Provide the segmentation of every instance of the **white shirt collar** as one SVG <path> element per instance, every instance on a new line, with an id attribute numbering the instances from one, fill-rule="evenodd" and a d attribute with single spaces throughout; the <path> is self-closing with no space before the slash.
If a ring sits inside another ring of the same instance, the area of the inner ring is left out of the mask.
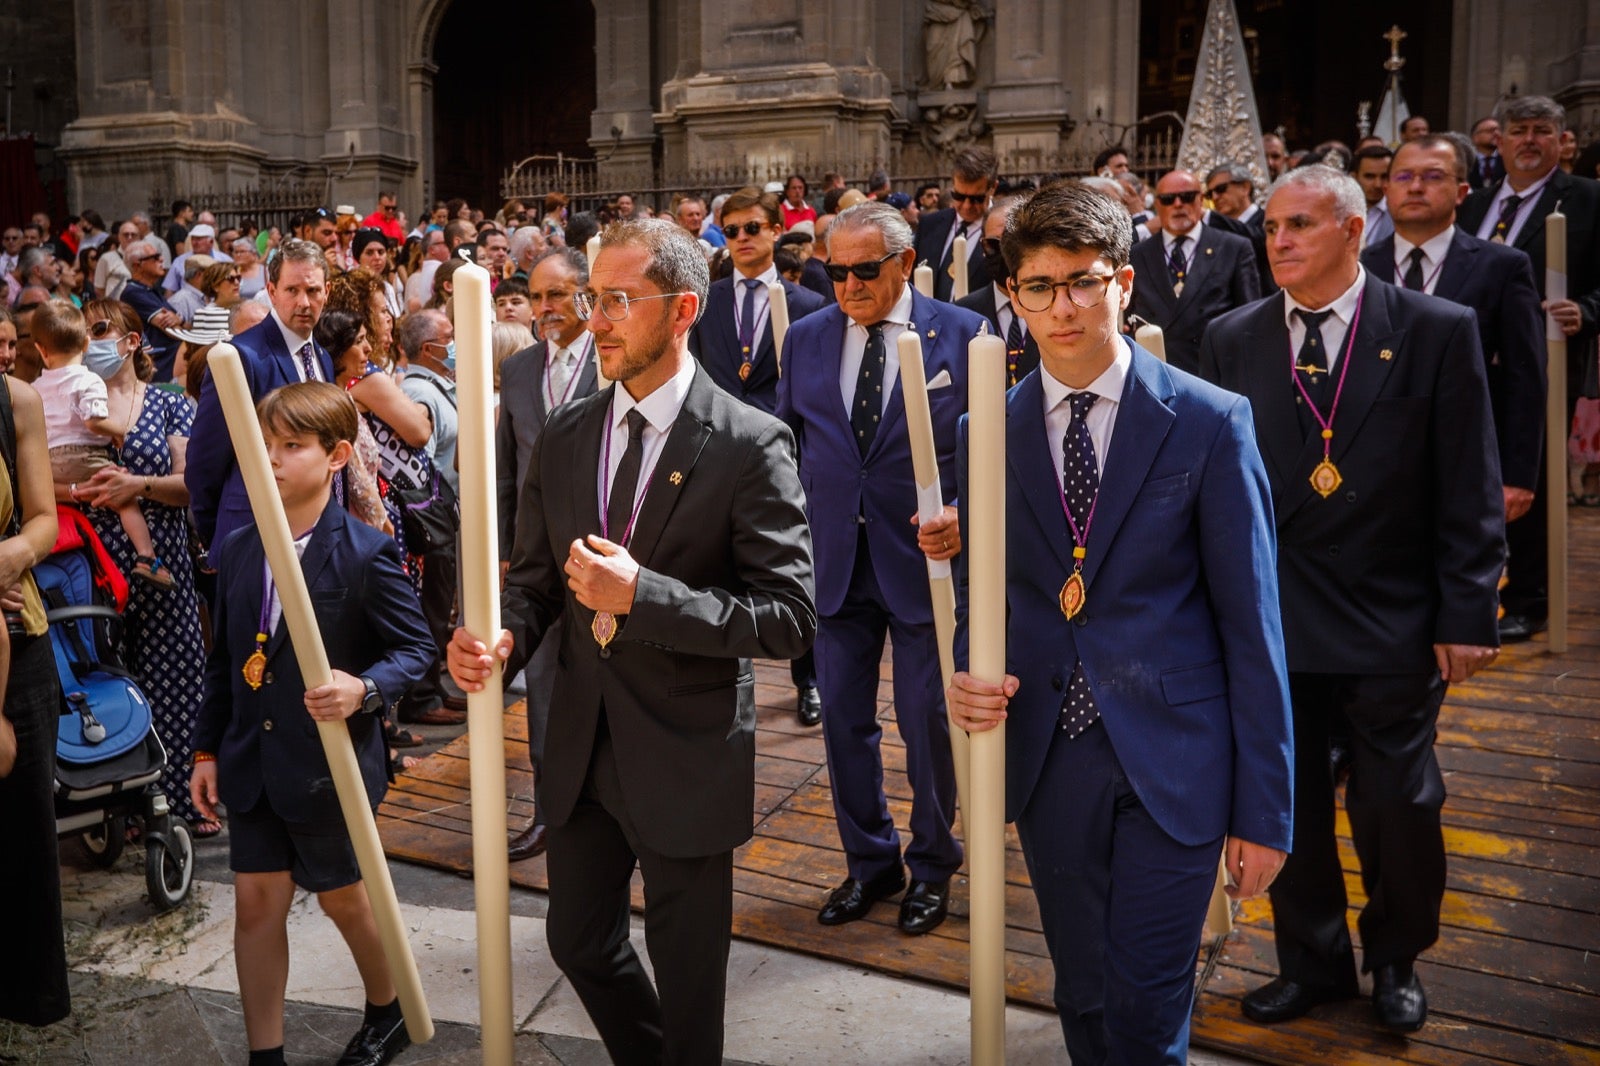
<path id="1" fill-rule="evenodd" d="M 278 315 L 274 307 L 269 312 L 272 319 L 279 329 L 290 354 L 296 355 L 301 347 L 311 340 L 310 336 L 300 336 L 288 327 Z"/>
<path id="2" fill-rule="evenodd" d="M 568 346 L 561 346 L 558 342 L 552 341 L 546 342 L 547 350 L 546 358 L 547 366 L 553 365 L 561 353 L 565 352 L 574 357 L 586 353 L 592 334 L 586 329 L 582 329 Z"/>
<path id="3" fill-rule="evenodd" d="M 694 358 L 685 358 L 675 375 L 637 403 L 619 381 L 613 391 L 611 426 L 615 430 L 620 429 L 628 412 L 637 406 L 652 428 L 663 434 L 669 432 L 680 412 L 695 374 L 697 363 Z"/>
<path id="4" fill-rule="evenodd" d="M 1241 223 L 1247 223 L 1259 213 L 1261 209 L 1255 202 L 1248 204 L 1245 210 L 1240 214 L 1236 220 Z"/>
<path id="5" fill-rule="evenodd" d="M 1497 216 L 1500 203 L 1514 194 L 1521 197 L 1519 209 L 1530 201 L 1538 198 L 1559 167 L 1552 167 L 1551 171 L 1519 193 L 1514 190 L 1510 184 L 1509 177 L 1502 181 L 1500 189 L 1491 206 L 1491 213 Z"/>
<path id="6" fill-rule="evenodd" d="M 1131 369 L 1132 346 L 1118 337 L 1116 354 L 1111 365 L 1104 370 L 1086 389 L 1074 390 L 1055 378 L 1046 365 L 1041 361 L 1041 383 L 1043 388 L 1045 412 L 1053 410 L 1066 400 L 1071 393 L 1080 391 L 1093 392 L 1102 399 L 1120 403 L 1127 377 Z"/>
<path id="7" fill-rule="evenodd" d="M 1457 228 L 1452 224 L 1420 245 L 1425 259 L 1430 264 L 1441 263 L 1447 253 Z M 1409 257 L 1413 249 L 1417 247 L 1396 231 L 1394 237 L 1397 272 L 1403 272 L 1405 262 Z"/>
<path id="8" fill-rule="evenodd" d="M 899 298 L 881 322 L 902 326 L 909 326 L 911 322 L 911 315 L 913 303 L 913 287 L 908 283 L 903 285 Z M 868 326 L 852 321 L 851 328 L 861 330 L 864 334 Z"/>
<path id="9" fill-rule="evenodd" d="M 736 295 L 742 296 L 742 283 L 747 280 L 758 280 L 764 285 L 769 285 L 778 280 L 778 273 L 775 263 L 769 263 L 767 269 L 753 278 L 749 278 L 735 267 L 733 277 Z"/>
<path id="10" fill-rule="evenodd" d="M 1286 325 L 1292 329 L 1296 323 L 1295 310 L 1300 309 L 1311 311 L 1331 310 L 1347 328 L 1353 317 L 1354 309 L 1366 280 L 1366 271 L 1358 264 L 1357 276 L 1353 284 L 1341 295 L 1325 307 L 1313 308 L 1307 307 L 1294 299 L 1287 289 L 1284 290 L 1284 308 Z"/>
<path id="11" fill-rule="evenodd" d="M 1206 225 L 1203 220 L 1196 223 L 1194 227 L 1186 233 L 1181 235 L 1187 239 L 1186 251 L 1197 248 Z M 1169 254 L 1178 236 L 1163 229 L 1162 233 L 1163 247 Z"/>

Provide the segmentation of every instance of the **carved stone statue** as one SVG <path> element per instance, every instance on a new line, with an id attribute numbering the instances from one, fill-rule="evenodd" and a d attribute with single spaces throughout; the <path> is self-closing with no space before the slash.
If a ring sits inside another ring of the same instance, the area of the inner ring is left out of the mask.
<path id="1" fill-rule="evenodd" d="M 948 89 L 969 86 L 975 81 L 977 73 L 977 48 L 988 14 L 976 0 L 927 0 L 923 28 L 926 63 L 926 85 L 931 88 Z"/>

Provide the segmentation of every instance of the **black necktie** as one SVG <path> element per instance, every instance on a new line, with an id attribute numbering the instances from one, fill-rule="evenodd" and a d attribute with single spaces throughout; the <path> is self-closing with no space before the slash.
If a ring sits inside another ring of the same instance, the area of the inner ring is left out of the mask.
<path id="1" fill-rule="evenodd" d="M 647 420 L 636 407 L 629 410 L 625 416 L 629 435 L 628 443 L 615 474 L 607 503 L 607 538 L 625 546 L 630 533 L 628 524 L 634 513 L 634 500 L 641 470 L 643 453 L 642 436 Z"/>
<path id="2" fill-rule="evenodd" d="M 1086 536 L 1090 516 L 1098 491 L 1098 474 L 1094 444 L 1086 423 L 1087 413 L 1099 397 L 1093 392 L 1080 392 L 1067 395 L 1072 411 L 1072 418 L 1063 438 L 1062 480 L 1063 494 L 1079 536 Z M 1061 727 L 1069 739 L 1076 738 L 1098 719 L 1099 713 L 1080 660 L 1073 670 L 1062 704 L 1060 715 Z"/>
<path id="3" fill-rule="evenodd" d="M 1509 232 L 1523 197 L 1513 194 L 1503 201 L 1500 215 L 1491 234 L 1491 240 L 1498 243 L 1505 243 L 1509 238 Z"/>
<path id="4" fill-rule="evenodd" d="M 880 322 L 868 327 L 868 336 L 863 355 L 859 377 L 851 408 L 851 426 L 856 436 L 859 453 L 864 459 L 875 437 L 882 408 L 882 388 L 885 377 L 886 347 L 883 335 L 884 323 Z"/>
<path id="5" fill-rule="evenodd" d="M 1404 275 L 1403 282 L 1404 287 L 1413 291 L 1422 292 L 1425 288 L 1425 282 L 1422 267 L 1424 253 L 1420 247 L 1414 247 L 1409 256 L 1409 265 Z"/>
<path id="6" fill-rule="evenodd" d="M 1007 347 L 1008 385 L 1015 385 L 1020 378 L 1020 360 L 1025 351 L 1025 336 L 1019 315 L 1013 310 L 1011 314 L 1011 322 L 1007 332 L 1006 343 Z"/>
<path id="7" fill-rule="evenodd" d="M 755 297 L 756 289 L 761 283 L 756 279 L 742 279 L 745 290 L 742 301 L 739 340 L 742 350 L 743 363 L 750 363 L 753 358 L 756 313 L 755 308 Z"/>
<path id="8" fill-rule="evenodd" d="M 1178 236 L 1174 240 L 1168 263 L 1175 293 L 1181 294 L 1182 287 L 1186 274 L 1187 262 L 1182 249 L 1188 237 Z"/>
<path id="9" fill-rule="evenodd" d="M 1327 388 L 1330 376 L 1325 348 L 1320 329 L 1323 322 L 1333 314 L 1331 310 L 1316 312 L 1296 308 L 1295 313 L 1305 325 L 1306 333 L 1298 354 L 1296 371 L 1307 395 L 1320 411 L 1326 413 L 1328 405 Z M 1311 412 L 1301 409 L 1300 418 L 1303 431 L 1309 433 L 1314 429 L 1320 431 L 1320 426 Z"/>

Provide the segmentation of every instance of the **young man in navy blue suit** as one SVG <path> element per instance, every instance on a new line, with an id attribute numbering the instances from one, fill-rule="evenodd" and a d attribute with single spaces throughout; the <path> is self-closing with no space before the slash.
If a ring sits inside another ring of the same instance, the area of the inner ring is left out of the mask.
<path id="1" fill-rule="evenodd" d="M 910 935 L 928 932 L 946 917 L 950 877 L 962 863 L 962 850 L 952 834 L 955 782 L 925 557 L 949 560 L 961 549 L 954 508 L 956 423 L 966 409 L 967 345 L 986 323 L 974 312 L 922 296 L 909 283 L 915 261 L 911 228 L 897 208 L 869 201 L 838 214 L 829 233 L 830 272 L 839 302 L 794 325 L 785 347 L 778 413 L 795 430 L 816 560 L 818 625 L 816 656 L 821 685 L 825 744 L 838 826 L 849 874 L 821 908 L 818 921 L 830 926 L 863 918 L 877 901 L 902 892 L 908 865 L 912 882 L 901 902 L 899 927 Z M 898 338 L 913 328 L 922 341 L 932 423 L 946 501 L 943 515 L 918 530 L 912 523 L 919 507 L 899 372 Z M 894 705 L 913 795 L 910 844 L 904 850 L 884 796 L 877 699 L 879 669 L 887 634 L 894 644 Z"/>
<path id="2" fill-rule="evenodd" d="M 696 324 L 690 338 L 690 348 L 710 376 L 724 391 L 769 414 L 776 411 L 781 365 L 774 343 L 768 285 L 781 279 L 772 261 L 778 237 L 782 234 L 779 196 L 749 186 L 731 194 L 723 204 L 721 227 L 734 268 L 733 274 L 710 285 L 705 313 Z M 807 727 L 820 724 L 822 711 L 813 650 L 791 662 L 791 675 L 796 691 L 798 721 Z M 827 305 L 822 297 L 785 279 L 782 283 L 790 321 L 795 322 Z"/>
<path id="3" fill-rule="evenodd" d="M 360 416 L 348 395 L 329 383 L 290 384 L 268 395 L 260 407 L 262 429 L 332 671 L 331 683 L 306 690 L 255 525 L 244 525 L 217 544 L 214 557 L 218 570 L 214 644 L 206 665 L 205 690 L 196 732 L 191 795 L 205 818 L 216 819 L 218 799 L 227 804 L 230 824 L 230 868 L 235 872 L 237 969 L 252 1066 L 283 1064 L 283 1006 L 289 961 L 284 926 L 297 886 L 314 892 L 350 948 L 361 974 L 368 1003 L 363 1024 L 338 1061 L 341 1066 L 381 1066 L 408 1044 L 400 1007 L 315 723 L 347 721 L 369 802 L 376 809 L 388 785 L 382 716 L 406 688 L 418 680 L 436 652 L 392 538 L 350 518 L 332 496 L 332 483 L 351 456 Z"/>
<path id="4" fill-rule="evenodd" d="M 1291 847 L 1292 741 L 1267 479 L 1255 446 L 1249 403 L 1160 362 L 1117 331 L 1136 281 L 1129 263 L 1131 224 L 1121 206 L 1079 183 L 1057 183 L 1015 208 L 1003 239 L 1009 290 L 1040 346 L 1041 367 L 1010 391 L 1007 403 L 1007 676 L 997 685 L 958 671 L 948 694 L 954 723 L 977 732 L 1007 721 L 1007 819 L 1016 821 L 1057 976 L 1055 999 L 1074 1065 L 1186 1063 L 1196 955 L 1220 854 L 1235 896 L 1244 899 L 1266 890 Z M 958 587 L 957 667 L 967 658 L 965 575 Z"/>

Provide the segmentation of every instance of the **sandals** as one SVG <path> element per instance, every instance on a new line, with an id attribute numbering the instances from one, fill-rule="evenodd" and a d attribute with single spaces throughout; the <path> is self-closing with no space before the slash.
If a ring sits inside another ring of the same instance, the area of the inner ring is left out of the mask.
<path id="1" fill-rule="evenodd" d="M 389 768 L 391 777 L 395 777 L 409 770 L 420 763 L 420 759 L 400 754 L 397 750 L 390 749 Z"/>
<path id="2" fill-rule="evenodd" d="M 202 819 L 190 824 L 191 834 L 195 839 L 207 839 L 215 837 L 221 833 L 223 827 L 221 821 Z"/>
<path id="3" fill-rule="evenodd" d="M 135 555 L 136 562 L 132 571 L 133 575 L 143 581 L 162 589 L 171 589 L 175 584 L 175 579 L 158 556 Z"/>
<path id="4" fill-rule="evenodd" d="M 391 747 L 398 748 L 411 748 L 420 747 L 424 743 L 423 739 L 410 731 L 402 728 L 395 722 L 386 720 L 385 732 L 386 740 Z"/>

